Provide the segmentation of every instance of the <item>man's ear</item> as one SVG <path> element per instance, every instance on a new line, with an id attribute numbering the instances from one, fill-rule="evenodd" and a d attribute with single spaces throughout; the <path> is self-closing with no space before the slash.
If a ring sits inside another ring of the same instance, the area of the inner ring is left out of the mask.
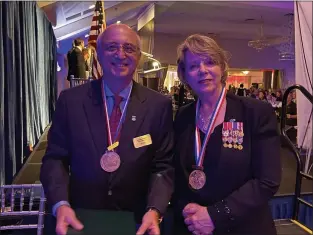
<path id="1" fill-rule="evenodd" d="M 139 51 L 138 56 L 138 60 L 140 60 L 142 55 L 141 51 Z"/>

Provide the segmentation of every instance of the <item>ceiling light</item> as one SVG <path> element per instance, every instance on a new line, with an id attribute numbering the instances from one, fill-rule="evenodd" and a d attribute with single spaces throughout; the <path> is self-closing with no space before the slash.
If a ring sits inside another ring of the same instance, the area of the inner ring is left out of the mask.
<path id="1" fill-rule="evenodd" d="M 120 24 L 121 22 L 122 21 L 117 21 L 116 24 Z"/>
<path id="2" fill-rule="evenodd" d="M 249 71 L 242 71 L 242 73 L 246 75 L 249 74 Z"/>
<path id="3" fill-rule="evenodd" d="M 85 38 L 89 37 L 89 34 L 87 34 L 86 33 Z"/>
<path id="4" fill-rule="evenodd" d="M 155 70 L 159 65 L 159 63 L 155 61 L 152 63 L 152 64 Z"/>
<path id="5" fill-rule="evenodd" d="M 95 8 L 95 5 L 91 5 L 90 4 L 89 9 L 91 9 Z"/>

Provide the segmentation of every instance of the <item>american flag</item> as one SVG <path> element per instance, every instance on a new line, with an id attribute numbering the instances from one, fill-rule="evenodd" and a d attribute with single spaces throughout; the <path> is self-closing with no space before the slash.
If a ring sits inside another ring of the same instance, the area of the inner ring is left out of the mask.
<path id="1" fill-rule="evenodd" d="M 96 48 L 97 50 L 97 39 L 99 35 L 103 32 L 106 27 L 104 5 L 102 1 L 97 1 L 95 7 L 95 11 L 92 20 L 91 27 L 89 35 L 88 42 L 89 47 L 91 47 L 93 52 L 92 60 L 92 75 L 94 79 L 98 79 L 102 77 L 102 69 L 98 60 L 97 55 Z"/>

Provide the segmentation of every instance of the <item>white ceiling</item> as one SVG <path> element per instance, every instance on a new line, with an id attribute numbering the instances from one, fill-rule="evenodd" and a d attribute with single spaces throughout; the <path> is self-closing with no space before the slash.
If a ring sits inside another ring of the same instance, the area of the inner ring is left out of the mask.
<path id="1" fill-rule="evenodd" d="M 165 11 L 161 14 L 156 16 L 155 23 L 155 28 L 157 32 L 177 34 L 190 34 L 194 33 L 213 34 L 217 34 L 218 37 L 225 38 L 252 39 L 257 38 L 260 30 L 260 19 L 263 18 L 264 22 L 264 35 L 270 37 L 275 37 L 282 36 L 283 31 L 282 26 L 287 23 L 287 17 L 283 15 L 290 13 L 293 13 L 293 2 L 280 2 L 281 5 L 268 6 L 261 5 L 256 5 L 256 2 L 250 2 L 253 4 L 238 2 L 177 2 L 172 5 Z M 252 20 L 245 21 L 248 19 L 254 19 Z"/>
<path id="2" fill-rule="evenodd" d="M 183 35 L 195 33 L 214 34 L 221 38 L 252 39 L 257 38 L 260 28 L 260 20 L 262 15 L 264 22 L 264 32 L 266 37 L 278 37 L 283 35 L 282 26 L 287 22 L 284 14 L 293 13 L 293 1 L 289 2 L 216 2 L 209 1 L 205 2 L 174 2 L 165 2 L 161 1 L 156 3 L 155 24 L 155 31 L 170 34 L 183 34 Z M 87 9 L 94 2 L 64 2 L 60 1 L 53 4 L 57 4 L 57 24 L 55 28 L 55 32 L 56 38 L 61 39 L 72 37 L 76 34 L 89 31 L 93 12 Z M 104 1 L 105 7 L 106 22 L 109 24 L 119 20 L 131 26 L 136 25 L 138 16 L 144 11 L 150 2 L 148 1 L 139 1 L 135 2 L 127 1 L 122 2 Z M 245 21 L 248 19 L 253 19 L 255 20 Z"/>

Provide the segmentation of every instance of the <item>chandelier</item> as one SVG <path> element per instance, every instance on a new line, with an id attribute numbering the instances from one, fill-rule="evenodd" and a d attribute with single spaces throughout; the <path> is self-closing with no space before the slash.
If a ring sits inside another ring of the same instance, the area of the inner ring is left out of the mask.
<path id="1" fill-rule="evenodd" d="M 283 26 L 283 33 L 285 36 L 281 38 L 284 38 L 285 39 L 281 44 L 277 46 L 277 48 L 279 51 L 279 59 L 280 61 L 295 60 L 295 53 L 294 34 L 294 14 L 290 13 L 285 15 L 287 19 L 287 23 Z"/>
<path id="2" fill-rule="evenodd" d="M 264 36 L 264 32 L 263 28 L 264 24 L 262 17 L 261 17 L 260 34 L 258 39 L 249 41 L 248 44 L 248 46 L 253 48 L 257 50 L 259 52 L 264 49 L 271 46 L 270 40 L 268 39 Z"/>

